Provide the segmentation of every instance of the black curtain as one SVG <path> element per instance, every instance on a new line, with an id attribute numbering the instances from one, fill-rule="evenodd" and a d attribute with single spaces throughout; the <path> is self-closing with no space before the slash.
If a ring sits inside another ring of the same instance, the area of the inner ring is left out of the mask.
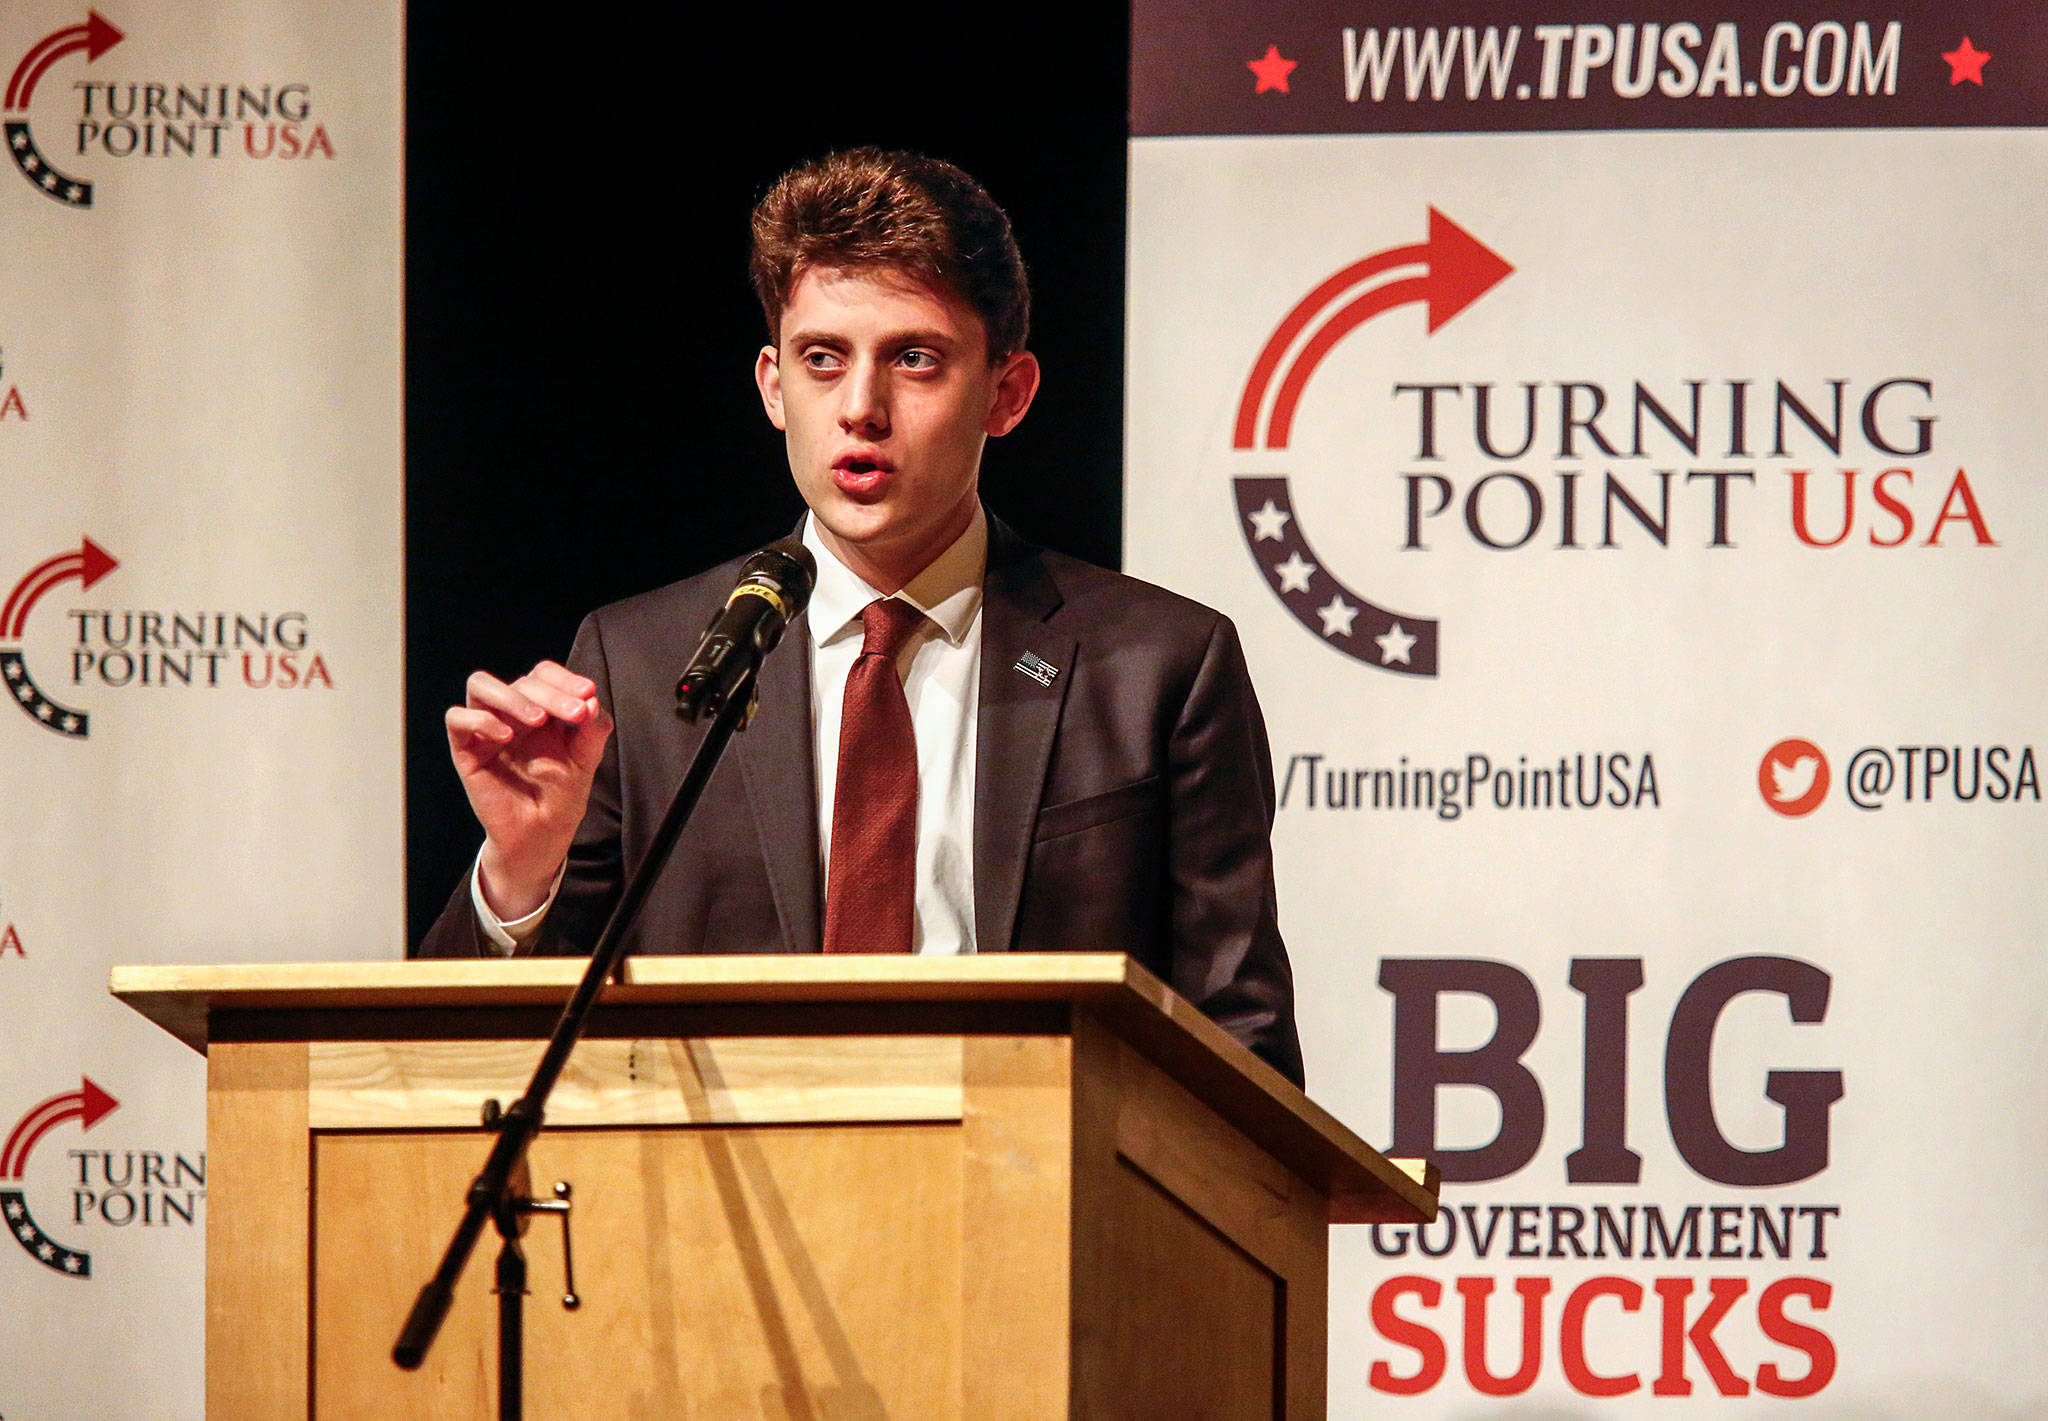
<path id="1" fill-rule="evenodd" d="M 408 917 L 416 941 L 474 854 L 478 834 L 447 758 L 440 717 L 473 667 L 508 676 L 566 651 L 577 621 L 591 607 L 699 570 L 788 531 L 801 508 L 750 379 L 764 327 L 745 278 L 747 213 L 767 183 L 788 166 L 824 151 L 866 143 L 932 152 L 973 172 L 1010 211 L 1034 282 L 1034 339 L 1046 381 L 1030 417 L 984 461 L 985 499 L 1027 536 L 1112 567 L 1120 557 L 1128 15 L 1113 4 L 984 12 L 1005 26 L 993 39 L 943 6 L 922 23 L 853 4 L 820 11 L 740 6 L 760 16 L 684 21 L 681 6 L 622 17 L 617 9 L 520 28 L 466 6 L 409 6 L 406 282 Z"/>

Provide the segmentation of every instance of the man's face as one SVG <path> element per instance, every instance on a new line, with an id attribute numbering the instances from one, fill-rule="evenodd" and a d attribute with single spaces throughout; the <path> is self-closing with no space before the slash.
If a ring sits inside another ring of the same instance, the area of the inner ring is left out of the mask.
<path id="1" fill-rule="evenodd" d="M 969 526 L 976 501 L 980 458 L 986 437 L 1007 433 L 1023 416 L 1037 387 L 1038 366 L 1027 352 L 989 363 L 983 321 L 968 303 L 893 270 L 816 268 L 802 274 L 782 314 L 778 345 L 763 348 L 757 360 L 756 379 L 769 419 L 785 433 L 791 471 L 827 545 L 845 564 L 883 592 L 893 592 L 918 573 Z"/>

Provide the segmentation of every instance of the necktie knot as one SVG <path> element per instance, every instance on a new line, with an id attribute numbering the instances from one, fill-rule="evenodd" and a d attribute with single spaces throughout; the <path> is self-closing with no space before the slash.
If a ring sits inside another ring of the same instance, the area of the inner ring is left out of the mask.
<path id="1" fill-rule="evenodd" d="M 861 614 L 864 636 L 862 655 L 880 654 L 893 663 L 909 640 L 927 620 L 924 613 L 908 602 L 898 598 L 884 598 L 871 602 Z"/>

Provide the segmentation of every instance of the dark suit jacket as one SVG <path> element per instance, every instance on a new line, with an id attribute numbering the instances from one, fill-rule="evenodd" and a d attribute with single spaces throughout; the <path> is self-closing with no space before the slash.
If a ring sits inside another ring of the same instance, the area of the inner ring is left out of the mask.
<path id="1" fill-rule="evenodd" d="M 974 815 L 975 936 L 979 950 L 1123 949 L 1290 1078 L 1302 1079 L 1289 967 L 1277 926 L 1270 835 L 1274 793 L 1268 739 L 1233 626 L 1219 613 L 1156 587 L 1025 543 L 992 518 L 985 592 Z M 823 927 L 805 626 L 796 624 L 762 669 L 759 711 L 712 776 L 667 870 L 651 891 L 630 951 L 714 953 L 819 952 Z M 602 609 L 584 621 L 567 664 L 593 679 L 617 723 L 537 952 L 586 952 L 648 844 L 702 732 L 676 716 L 673 689 L 690 646 L 736 579 L 738 562 Z M 488 954 L 464 882 L 418 951 L 427 957 Z M 1017 667 L 1027 651 L 1058 670 L 1047 686 Z"/>

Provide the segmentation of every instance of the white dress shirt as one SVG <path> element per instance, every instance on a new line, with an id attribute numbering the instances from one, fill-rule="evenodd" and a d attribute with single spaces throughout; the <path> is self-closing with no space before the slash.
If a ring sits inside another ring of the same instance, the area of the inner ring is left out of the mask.
<path id="1" fill-rule="evenodd" d="M 911 636 L 897 662 L 914 728 L 918 781 L 913 950 L 925 955 L 974 953 L 973 816 L 983 594 L 988 542 L 986 515 L 977 504 L 970 527 L 896 595 L 925 612 L 928 622 Z M 812 730 L 819 822 L 820 884 L 829 884 L 829 858 L 845 683 L 862 646 L 861 613 L 882 595 L 838 560 L 819 539 L 814 520 L 807 517 L 801 540 L 816 558 L 818 573 L 808 612 Z M 486 936 L 504 952 L 513 953 L 536 934 L 554 898 L 524 918 L 504 923 L 490 909 L 472 872 L 472 901 Z"/>
<path id="2" fill-rule="evenodd" d="M 985 515 L 977 505 L 972 523 L 953 543 L 896 595 L 926 613 L 927 623 L 911 635 L 898 662 L 915 734 L 918 781 L 913 952 L 947 955 L 974 952 L 973 811 L 983 589 L 988 537 Z M 820 884 L 827 883 L 845 685 L 863 643 L 861 613 L 882 595 L 832 556 L 816 535 L 815 520 L 807 519 L 803 540 L 817 560 L 818 577 L 809 607 L 812 724 L 819 826 Z"/>

